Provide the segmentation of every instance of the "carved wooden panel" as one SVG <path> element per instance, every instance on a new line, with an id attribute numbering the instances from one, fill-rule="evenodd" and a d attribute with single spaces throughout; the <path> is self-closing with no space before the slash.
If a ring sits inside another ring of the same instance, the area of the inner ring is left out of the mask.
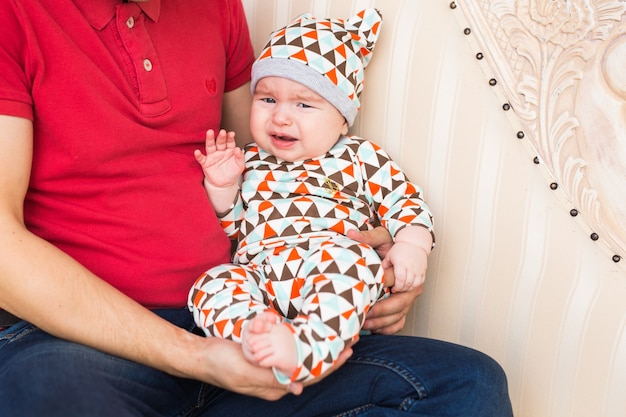
<path id="1" fill-rule="evenodd" d="M 590 238 L 606 243 L 615 263 L 626 257 L 626 21 L 624 17 L 626 2 L 622 0 L 455 0 L 450 7 L 459 9 L 462 28 L 476 51 L 476 57 L 486 72 L 495 91 L 502 96 L 503 109 L 509 111 L 513 125 L 519 129 L 518 137 L 526 141 L 535 155 L 534 162 L 545 167 L 551 188 L 561 195 L 571 216 L 582 218 L 589 229 Z"/>

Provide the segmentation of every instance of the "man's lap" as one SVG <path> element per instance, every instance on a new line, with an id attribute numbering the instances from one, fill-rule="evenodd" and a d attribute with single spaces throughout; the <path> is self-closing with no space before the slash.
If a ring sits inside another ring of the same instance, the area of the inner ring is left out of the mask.
<path id="1" fill-rule="evenodd" d="M 487 356 L 474 350 L 436 340 L 413 337 L 372 335 L 363 337 L 353 348 L 354 353 L 344 366 L 319 383 L 306 388 L 301 396 L 288 396 L 275 403 L 229 393 L 225 393 L 210 407 L 204 416 L 226 415 L 249 416 L 340 416 L 344 417 L 403 416 L 492 416 L 505 417 L 512 416 L 504 374 L 500 366 Z"/>
<path id="2" fill-rule="evenodd" d="M 449 411 L 449 415 L 493 415 L 506 416 L 506 411 L 494 410 L 494 414 L 477 414 L 471 407 L 483 409 L 487 404 L 501 401 L 506 393 L 506 382 L 500 368 L 489 358 L 473 350 L 435 340 L 397 336 L 365 336 L 354 348 L 354 354 L 344 366 L 321 382 L 306 388 L 301 396 L 290 395 L 274 403 L 232 393 L 194 381 L 176 378 L 153 369 L 98 352 L 92 349 L 54 338 L 26 323 L 21 323 L 0 333 L 0 404 L 4 415 L 56 415 L 67 417 L 78 415 L 121 417 L 125 415 L 166 416 L 198 415 L 215 417 L 224 416 L 321 416 L 394 415 L 392 410 L 403 409 L 411 415 L 423 415 L 429 410 Z M 160 312 L 171 321 L 191 330 L 194 324 L 189 312 Z M 457 401 L 467 396 L 463 405 Z"/>

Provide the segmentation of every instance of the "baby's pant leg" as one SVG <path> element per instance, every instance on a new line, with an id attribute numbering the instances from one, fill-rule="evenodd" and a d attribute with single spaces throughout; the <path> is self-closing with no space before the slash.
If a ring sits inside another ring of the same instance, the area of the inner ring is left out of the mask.
<path id="1" fill-rule="evenodd" d="M 260 312 L 267 310 L 267 302 L 262 291 L 257 284 L 258 280 L 253 269 L 245 266 L 232 264 L 225 264 L 212 268 L 199 277 L 189 293 L 188 304 L 197 325 L 209 336 L 216 336 L 240 342 L 241 338 L 241 331 L 244 321 L 250 319 Z"/>
<path id="2" fill-rule="evenodd" d="M 296 379 L 303 380 L 319 376 L 333 365 L 339 354 L 349 342 L 356 340 L 367 312 L 383 291 L 383 272 L 380 259 L 371 247 L 357 243 L 348 238 L 324 242 L 317 251 L 310 253 L 298 275 L 307 277 L 301 292 L 302 299 L 301 314 L 292 321 L 300 345 L 299 349 L 303 360 L 302 369 Z"/>

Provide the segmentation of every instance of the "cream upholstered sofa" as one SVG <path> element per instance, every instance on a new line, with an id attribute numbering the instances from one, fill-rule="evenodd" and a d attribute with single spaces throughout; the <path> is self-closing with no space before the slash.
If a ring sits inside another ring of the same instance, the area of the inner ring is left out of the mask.
<path id="1" fill-rule="evenodd" d="M 623 263 L 612 260 L 612 248 L 590 238 L 593 230 L 581 216 L 572 217 L 573 200 L 549 185 L 556 182 L 539 157 L 528 135 L 518 135 L 526 128 L 519 108 L 510 108 L 502 74 L 488 65 L 489 55 L 502 46 L 516 13 L 519 21 L 530 19 L 529 28 L 554 11 L 582 13 L 578 23 L 591 24 L 602 17 L 612 22 L 589 34 L 609 40 L 625 32 L 621 12 L 624 1 L 600 0 L 374 0 L 244 0 L 253 42 L 258 53 L 271 31 L 304 12 L 320 17 L 348 17 L 364 7 L 377 7 L 384 16 L 381 34 L 367 74 L 362 108 L 352 132 L 381 144 L 416 183 L 421 184 L 436 218 L 437 246 L 431 256 L 426 286 L 412 311 L 404 333 L 443 339 L 471 346 L 488 353 L 501 363 L 508 375 L 515 415 L 521 417 L 551 417 L 626 416 L 626 270 Z M 571 37 L 572 24 L 546 25 L 538 29 L 557 31 Z M 495 36 L 479 38 L 476 25 L 494 29 Z M 538 48 L 556 45 L 543 38 L 536 42 Z M 563 90 L 547 91 L 547 97 L 563 94 Z M 521 53 L 518 64 L 528 65 Z"/>

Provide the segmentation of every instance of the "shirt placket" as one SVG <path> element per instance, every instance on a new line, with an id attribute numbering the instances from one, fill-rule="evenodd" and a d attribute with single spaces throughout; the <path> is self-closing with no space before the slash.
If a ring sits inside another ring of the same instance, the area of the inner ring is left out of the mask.
<path id="1" fill-rule="evenodd" d="M 129 76 L 135 80 L 137 96 L 141 113 L 146 116 L 157 116 L 166 112 L 171 108 L 162 67 L 158 59 L 154 45 L 146 28 L 146 16 L 136 4 L 127 3 L 119 6 L 115 17 L 123 47 L 130 58 L 132 65 Z"/>

